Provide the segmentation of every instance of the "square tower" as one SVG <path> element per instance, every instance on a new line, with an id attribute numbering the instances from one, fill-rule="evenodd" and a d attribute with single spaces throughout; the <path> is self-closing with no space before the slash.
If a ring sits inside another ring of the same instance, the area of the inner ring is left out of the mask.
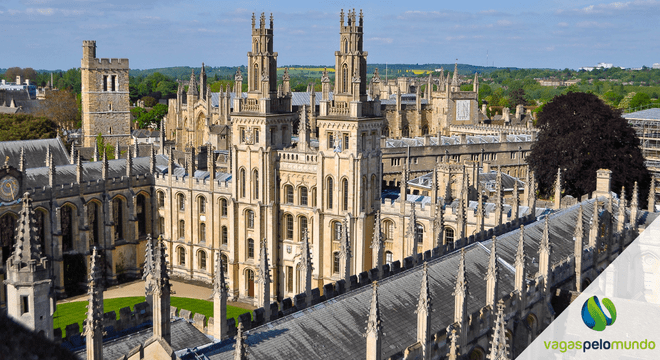
<path id="1" fill-rule="evenodd" d="M 99 133 L 103 135 L 105 141 L 114 144 L 118 139 L 120 144 L 127 146 L 130 142 L 130 133 L 129 64 L 128 59 L 118 59 L 96 58 L 96 41 L 86 39 L 83 43 L 83 57 L 81 61 L 81 78 L 82 92 L 81 96 L 82 120 L 82 146 L 89 147 L 96 145 L 96 137 Z"/>

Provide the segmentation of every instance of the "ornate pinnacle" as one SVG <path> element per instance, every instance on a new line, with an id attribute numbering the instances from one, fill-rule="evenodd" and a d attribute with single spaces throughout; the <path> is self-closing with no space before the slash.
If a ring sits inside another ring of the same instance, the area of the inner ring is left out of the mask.
<path id="1" fill-rule="evenodd" d="M 420 294 L 417 308 L 416 313 L 424 312 L 429 313 L 431 306 L 431 300 L 429 287 L 428 272 L 428 266 L 427 262 L 424 262 L 423 267 Z"/>
<path id="2" fill-rule="evenodd" d="M 224 269 L 224 265 L 222 259 L 222 257 L 219 252 L 216 258 L 216 264 L 214 282 L 214 294 L 218 296 L 227 296 L 227 286 L 225 278 Z"/>
<path id="3" fill-rule="evenodd" d="M 450 351 L 447 355 L 449 360 L 457 360 L 460 355 L 459 351 L 458 350 L 459 346 L 457 342 L 458 342 L 458 337 L 460 336 L 456 334 L 456 329 L 452 328 L 450 334 L 449 333 L 450 343 Z"/>
<path id="4" fill-rule="evenodd" d="M 19 217 L 16 228 L 16 241 L 12 255 L 14 264 L 22 267 L 30 263 L 31 260 L 41 261 L 42 254 L 39 236 L 34 216 L 34 211 L 32 207 L 32 200 L 26 191 L 22 198 L 22 208 L 19 213 Z"/>
<path id="5" fill-rule="evenodd" d="M 524 225 L 520 225 L 520 236 L 518 244 L 515 263 L 517 265 L 521 263 L 523 267 L 525 263 L 525 258 L 526 256 L 524 248 Z"/>
<path id="6" fill-rule="evenodd" d="M 490 254 L 489 258 L 489 262 L 486 279 L 491 278 L 497 278 L 499 271 L 499 267 L 497 262 L 496 245 L 497 240 L 496 236 L 493 236 L 492 241 L 492 245 Z"/>
<path id="7" fill-rule="evenodd" d="M 497 316 L 494 327 L 493 338 L 491 342 L 491 349 L 490 353 L 488 357 L 489 360 L 505 360 L 509 358 L 508 346 L 506 336 L 506 330 L 504 316 L 504 305 L 503 300 L 500 300 L 497 306 L 498 310 L 497 312 Z"/>
<path id="8" fill-rule="evenodd" d="M 147 280 L 148 276 L 151 275 L 153 276 L 155 271 L 155 257 L 153 243 L 152 239 L 150 234 L 147 235 L 147 240 L 145 248 L 145 258 L 143 274 L 142 280 Z"/>
<path id="9" fill-rule="evenodd" d="M 247 337 L 243 330 L 243 326 L 241 322 L 238 323 L 237 330 L 236 341 L 234 347 L 234 360 L 243 360 L 247 359 L 248 351 L 247 352 L 248 345 L 246 341 Z"/>
<path id="10" fill-rule="evenodd" d="M 369 316 L 367 321 L 367 325 L 365 337 L 371 335 L 375 335 L 377 339 L 380 333 L 381 325 L 381 320 L 379 307 L 377 290 L 378 286 L 378 281 L 374 281 L 372 284 L 372 296 Z"/>
<path id="11" fill-rule="evenodd" d="M 461 248 L 461 257 L 459 261 L 458 273 L 455 288 L 453 295 L 456 295 L 460 294 L 464 296 L 468 293 L 469 289 L 468 288 L 468 283 L 466 274 L 465 257 L 465 248 Z"/>

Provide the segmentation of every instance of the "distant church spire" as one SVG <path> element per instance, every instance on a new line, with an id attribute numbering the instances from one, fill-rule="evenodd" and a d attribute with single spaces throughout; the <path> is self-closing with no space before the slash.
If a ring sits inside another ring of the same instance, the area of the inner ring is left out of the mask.
<path id="1" fill-rule="evenodd" d="M 191 75 L 190 79 L 189 86 L 187 94 L 190 95 L 194 96 L 198 96 L 199 94 L 197 87 L 197 81 L 196 81 L 194 69 L 191 70 Z"/>

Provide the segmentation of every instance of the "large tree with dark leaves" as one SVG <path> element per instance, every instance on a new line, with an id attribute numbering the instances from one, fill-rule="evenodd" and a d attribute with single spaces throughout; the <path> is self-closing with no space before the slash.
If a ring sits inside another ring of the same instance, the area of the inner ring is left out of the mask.
<path id="1" fill-rule="evenodd" d="M 565 195 L 577 197 L 594 191 L 596 187 L 596 171 L 601 168 L 610 169 L 612 173 L 611 190 L 618 193 L 624 185 L 629 199 L 635 180 L 640 186 L 639 204 L 645 203 L 650 183 L 650 175 L 644 164 L 644 160 L 639 145 L 639 140 L 634 131 L 622 117 L 620 111 L 610 107 L 593 94 L 574 92 L 570 92 L 564 95 L 557 96 L 550 102 L 544 105 L 543 109 L 539 114 L 537 124 L 540 128 L 537 141 L 533 146 L 527 161 L 536 176 L 541 194 L 552 195 L 558 167 L 562 169 L 562 186 Z"/>

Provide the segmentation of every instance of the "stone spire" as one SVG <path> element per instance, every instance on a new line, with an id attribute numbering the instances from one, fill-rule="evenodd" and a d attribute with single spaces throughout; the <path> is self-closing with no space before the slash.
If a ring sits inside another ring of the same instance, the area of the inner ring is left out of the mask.
<path id="1" fill-rule="evenodd" d="M 561 168 L 558 168 L 557 175 L 555 181 L 554 205 L 554 209 L 559 210 L 561 207 Z"/>
<path id="2" fill-rule="evenodd" d="M 473 82 L 473 93 L 474 91 L 477 95 L 479 92 L 479 85 L 478 74 L 479 73 L 475 72 L 475 76 Z"/>
<path id="3" fill-rule="evenodd" d="M 94 148 L 93 158 L 94 163 L 95 162 L 100 160 L 98 146 L 96 145 L 92 147 Z"/>
<path id="4" fill-rule="evenodd" d="M 219 252 L 216 256 L 215 266 L 214 287 L 213 297 L 214 303 L 214 323 L 213 336 L 217 339 L 222 340 L 227 337 L 227 304 L 228 294 L 224 271 L 224 264 L 223 264 L 221 255 Z"/>
<path id="5" fill-rule="evenodd" d="M 73 165 L 74 163 L 75 165 L 76 157 L 76 152 L 75 147 L 72 143 L 71 147 L 69 159 L 69 164 Z"/>
<path id="6" fill-rule="evenodd" d="M 462 239 L 466 237 L 466 202 L 462 192 L 459 196 L 459 202 L 457 212 L 457 231 L 455 241 Z"/>
<path id="7" fill-rule="evenodd" d="M 459 335 L 457 335 L 456 330 L 457 329 L 452 328 L 450 333 L 448 330 L 449 344 L 449 352 L 447 355 L 447 359 L 450 360 L 458 360 L 460 356 L 460 352 L 458 351 L 459 345 L 457 344 Z"/>
<path id="8" fill-rule="evenodd" d="M 536 209 L 536 194 L 537 186 L 534 172 L 532 172 L 530 178 L 530 191 L 529 193 L 528 202 L 530 209 L 532 215 L 535 215 Z"/>
<path id="9" fill-rule="evenodd" d="M 431 333 L 431 307 L 432 305 L 429 288 L 428 269 L 428 265 L 425 261 L 423 265 L 420 294 L 416 311 L 417 317 L 417 341 L 422 345 L 423 359 L 430 359 L 431 353 L 430 343 Z"/>
<path id="10" fill-rule="evenodd" d="M 206 90 L 207 86 L 207 76 L 205 70 L 205 65 L 206 64 L 202 63 L 200 74 L 200 88 L 199 90 L 201 94 L 201 98 L 206 98 L 207 95 Z M 194 69 L 193 72 L 194 74 Z"/>
<path id="11" fill-rule="evenodd" d="M 150 234 L 148 234 L 145 249 L 145 257 L 142 280 L 145 281 L 145 299 L 149 304 L 153 306 L 153 297 L 152 293 L 153 279 L 155 272 L 155 261 L 156 261 L 154 252 L 153 241 Z"/>
<path id="12" fill-rule="evenodd" d="M 458 76 L 457 63 L 455 63 L 455 65 L 454 72 L 453 72 L 451 84 L 452 88 L 460 86 L 459 85 Z M 452 91 L 458 91 L 456 90 L 452 89 Z"/>
<path id="13" fill-rule="evenodd" d="M 164 341 L 171 345 L 170 305 L 171 285 L 169 279 L 167 258 L 167 252 L 161 235 L 155 245 L 156 254 L 155 259 L 154 275 L 152 280 L 151 293 L 153 296 L 153 337 Z"/>
<path id="14" fill-rule="evenodd" d="M 477 216 L 476 232 L 480 232 L 484 231 L 485 211 L 484 204 L 483 191 L 482 193 L 480 182 L 477 182 L 477 191 L 478 195 L 477 202 L 478 200 L 477 207 L 477 211 L 476 218 Z"/>
<path id="15" fill-rule="evenodd" d="M 247 335 L 243 333 L 243 326 L 240 321 L 237 327 L 237 334 L 235 338 L 234 353 L 234 360 L 247 360 L 248 350 L 248 345 L 246 341 L 247 339 Z"/>
<path id="16" fill-rule="evenodd" d="M 498 281 L 499 269 L 496 250 L 496 246 L 497 238 L 493 236 L 487 272 L 485 279 L 487 281 L 486 290 L 486 306 L 490 306 L 493 311 L 499 294 L 498 287 Z"/>
<path id="17" fill-rule="evenodd" d="M 519 217 L 519 211 L 520 201 L 518 185 L 518 180 L 514 178 L 513 194 L 512 215 L 511 213 L 512 221 L 516 221 Z"/>
<path id="18" fill-rule="evenodd" d="M 453 294 L 455 298 L 455 307 L 454 322 L 462 326 L 465 323 L 467 315 L 467 299 L 469 291 L 465 260 L 465 248 L 461 248 L 461 256 L 459 263 L 457 278 L 455 286 L 455 290 Z"/>
<path id="19" fill-rule="evenodd" d="M 411 244 L 411 255 L 413 259 L 413 266 L 416 266 L 418 262 L 418 240 L 415 233 L 417 221 L 415 207 L 416 209 L 415 202 L 411 202 L 411 210 L 409 219 L 407 232 L 407 236 L 409 240 L 408 243 Z"/>
<path id="20" fill-rule="evenodd" d="M 341 261 L 341 266 L 340 270 L 341 274 L 341 278 L 345 281 L 347 286 L 350 284 L 350 277 L 351 253 L 351 249 L 350 232 L 348 228 L 349 224 L 347 219 L 345 219 L 342 224 L 341 231 L 340 257 Z"/>
<path id="21" fill-rule="evenodd" d="M 297 148 L 301 151 L 307 151 L 309 147 L 310 130 L 307 118 L 307 105 L 302 105 L 300 112 L 300 119 L 299 124 L 298 135 L 299 135 Z"/>
<path id="22" fill-rule="evenodd" d="M 371 245 L 372 253 L 372 267 L 377 269 L 378 279 L 382 279 L 382 272 L 384 249 L 383 239 L 381 227 L 380 210 L 378 210 L 375 215 L 374 226 L 374 232 L 372 241 Z"/>
<path id="23" fill-rule="evenodd" d="M 366 360 L 381 360 L 382 330 L 381 319 L 379 307 L 377 290 L 378 286 L 378 281 L 374 281 L 372 284 L 372 296 L 369 315 L 367 322 L 367 326 L 365 335 L 366 339 Z"/>
<path id="24" fill-rule="evenodd" d="M 617 228 L 617 232 L 623 237 L 623 232 L 625 231 L 626 211 L 626 210 L 625 187 L 622 187 L 621 193 L 619 197 L 618 212 Z"/>
<path id="25" fill-rule="evenodd" d="M 12 253 L 6 263 L 6 279 L 4 283 L 7 287 L 7 315 L 15 321 L 36 332 L 42 331 L 48 339 L 53 339 L 53 314 L 55 307 L 52 289 L 52 281 L 50 275 L 50 266 L 47 257 L 42 253 L 39 235 L 32 205 L 32 200 L 27 192 L 22 196 L 22 205 L 16 225 L 15 240 Z M 24 300 L 20 297 L 27 295 L 30 303 L 26 310 L 22 305 Z"/>
<path id="26" fill-rule="evenodd" d="M 107 180 L 108 178 L 109 173 L 108 170 L 108 164 L 107 153 L 106 149 L 103 149 L 102 163 L 101 170 L 101 174 L 102 180 Z"/>
<path id="27" fill-rule="evenodd" d="M 544 230 L 540 244 L 539 253 L 539 273 L 542 278 L 543 276 L 544 287 L 544 291 L 547 292 L 550 290 L 550 277 L 551 273 L 550 268 L 550 254 L 551 250 L 549 240 L 549 216 L 546 214 Z"/>
<path id="28" fill-rule="evenodd" d="M 638 197 L 638 185 L 635 181 L 634 185 L 631 202 L 630 205 L 630 222 L 632 231 L 635 232 L 636 230 L 638 215 L 639 208 Z"/>
<path id="29" fill-rule="evenodd" d="M 531 189 L 531 180 L 530 176 L 531 170 L 530 172 L 529 167 L 525 173 L 525 182 L 523 198 L 524 204 L 529 207 L 531 205 L 529 204 Z"/>
<path id="30" fill-rule="evenodd" d="M 498 166 L 496 178 L 496 190 L 495 197 L 496 205 L 495 210 L 496 226 L 502 225 L 503 205 L 502 182 L 502 177 L 501 168 L 502 167 Z"/>
<path id="31" fill-rule="evenodd" d="M 444 246 L 444 231 L 445 227 L 444 220 L 444 211 L 443 206 L 440 201 L 436 202 L 435 215 L 435 225 L 436 239 L 434 247 L 439 247 L 440 249 L 444 249 L 443 244 Z"/>
<path id="32" fill-rule="evenodd" d="M 655 212 L 655 177 L 652 177 L 651 180 L 648 197 L 648 211 L 651 212 Z"/>
<path id="33" fill-rule="evenodd" d="M 159 150 L 159 154 L 164 156 L 165 152 L 165 131 L 164 120 L 162 119 L 160 120 L 159 135 L 159 146 L 160 144 Z"/>
<path id="34" fill-rule="evenodd" d="M 48 158 L 48 168 L 49 186 L 52 190 L 56 185 L 57 183 L 56 180 L 56 168 L 53 159 L 53 154 L 49 151 Z"/>
<path id="35" fill-rule="evenodd" d="M 589 231 L 589 242 L 588 244 L 590 248 L 595 248 L 598 246 L 599 230 L 599 220 L 600 222 L 598 202 L 596 198 L 593 203 L 593 210 L 590 228 Z"/>
<path id="36" fill-rule="evenodd" d="M 264 310 L 264 319 L 270 319 L 270 287 L 271 281 L 269 264 L 268 259 L 267 240 L 264 238 L 261 244 L 261 249 L 259 267 L 258 271 L 259 273 L 258 281 L 261 285 L 259 297 L 259 307 L 262 307 Z"/>
<path id="37" fill-rule="evenodd" d="M 126 177 L 130 178 L 132 174 L 133 160 L 131 154 L 131 147 L 129 146 L 126 151 L 126 170 L 125 168 L 126 173 Z"/>
<path id="38" fill-rule="evenodd" d="M 95 246 L 92 251 L 89 277 L 88 284 L 88 296 L 89 303 L 87 307 L 87 317 L 85 321 L 83 335 L 86 336 L 86 352 L 88 360 L 103 360 L 103 317 L 104 313 L 103 304 L 103 294 L 100 257 Z"/>
<path id="39" fill-rule="evenodd" d="M 151 144 L 150 149 L 150 153 L 149 157 L 150 159 L 149 170 L 151 174 L 154 174 L 156 171 L 156 156 L 155 149 L 153 144 Z"/>
<path id="40" fill-rule="evenodd" d="M 140 157 L 139 150 L 139 146 L 137 137 L 135 137 L 133 143 L 133 148 L 132 153 L 133 157 Z"/>
<path id="41" fill-rule="evenodd" d="M 194 69 L 191 70 L 191 75 L 187 94 L 195 97 L 199 95 L 199 93 L 197 87 L 197 81 L 196 81 Z"/>
<path id="42" fill-rule="evenodd" d="M 408 177 L 408 165 L 404 160 L 403 169 L 401 173 L 400 193 L 400 197 L 401 201 L 405 203 L 406 199 L 407 199 Z"/>
<path id="43" fill-rule="evenodd" d="M 505 306 L 503 300 L 500 300 L 497 306 L 497 316 L 494 327 L 493 332 L 493 337 L 491 342 L 491 346 L 490 353 L 487 358 L 490 360 L 509 360 L 509 353 L 508 349 L 509 345 L 507 344 L 506 331 L 504 316 L 504 308 Z"/>
<path id="44" fill-rule="evenodd" d="M 52 159 L 51 154 L 51 150 L 50 146 L 51 145 L 47 146 L 45 158 L 45 165 L 46 167 L 50 167 L 51 159 Z"/>
<path id="45" fill-rule="evenodd" d="M 304 291 L 303 291 L 306 295 L 306 302 L 308 306 L 311 305 L 312 295 L 312 275 L 313 267 L 310 252 L 308 234 L 308 230 L 305 228 L 302 235 L 300 253 L 300 262 L 299 266 L 302 276 L 304 280 Z"/>
<path id="46" fill-rule="evenodd" d="M 115 147 L 114 159 L 120 159 L 120 144 L 118 139 L 117 139 Z"/>
<path id="47" fill-rule="evenodd" d="M 26 168 L 25 165 L 26 161 L 25 160 L 25 152 L 24 147 L 21 147 L 19 162 L 19 171 L 24 172 Z"/>
<path id="48" fill-rule="evenodd" d="M 515 281 L 514 286 L 516 291 L 517 291 L 523 296 L 526 292 L 526 254 L 524 248 L 524 227 L 522 224 L 520 227 L 520 235 L 514 264 L 515 268 Z"/>
<path id="49" fill-rule="evenodd" d="M 581 283 L 582 264 L 583 244 L 583 238 L 584 234 L 583 225 L 583 210 L 582 205 L 580 205 L 576 221 L 576 224 L 574 234 L 574 254 L 575 264 L 576 292 L 582 292 Z"/>
<path id="50" fill-rule="evenodd" d="M 76 181 L 79 185 L 83 180 L 83 170 L 82 159 L 80 153 L 77 154 L 76 163 Z"/>

